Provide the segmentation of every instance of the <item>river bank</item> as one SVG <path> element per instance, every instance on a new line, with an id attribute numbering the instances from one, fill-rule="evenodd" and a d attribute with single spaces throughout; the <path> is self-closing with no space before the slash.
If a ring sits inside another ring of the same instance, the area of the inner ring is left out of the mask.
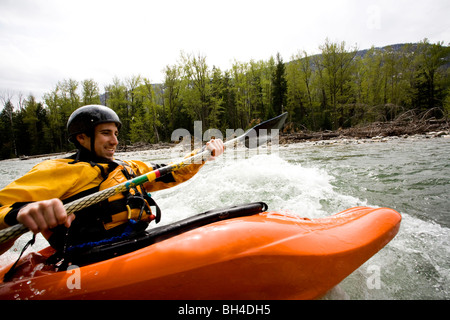
<path id="1" fill-rule="evenodd" d="M 403 121 L 399 120 L 388 122 L 377 122 L 366 125 L 336 130 L 315 131 L 281 132 L 279 138 L 280 145 L 286 145 L 294 143 L 309 142 L 320 144 L 345 143 L 355 142 L 362 143 L 370 141 L 386 141 L 394 137 L 401 138 L 421 137 L 422 138 L 432 138 L 450 135 L 450 121 L 443 119 L 437 120 L 432 118 L 431 120 L 415 121 Z M 178 144 L 171 142 L 147 143 L 139 142 L 132 144 L 119 144 L 116 152 L 132 152 L 150 150 L 156 150 L 169 149 L 174 147 Z M 31 155 L 23 155 L 19 157 L 22 160 L 60 155 L 64 155 L 68 153 L 74 153 L 76 150 L 71 151 L 51 154 Z"/>
<path id="2" fill-rule="evenodd" d="M 357 140 L 361 142 L 368 141 L 385 141 L 393 137 L 407 138 L 416 136 L 421 136 L 425 138 L 432 138 L 450 135 L 450 126 L 448 120 L 427 120 L 425 121 L 417 121 L 413 122 L 407 121 L 376 122 L 363 126 L 354 127 L 332 131 L 327 130 L 315 132 L 309 131 L 304 131 L 292 133 L 282 133 L 280 136 L 280 144 L 286 144 L 310 141 L 314 142 L 323 141 L 353 141 Z"/>

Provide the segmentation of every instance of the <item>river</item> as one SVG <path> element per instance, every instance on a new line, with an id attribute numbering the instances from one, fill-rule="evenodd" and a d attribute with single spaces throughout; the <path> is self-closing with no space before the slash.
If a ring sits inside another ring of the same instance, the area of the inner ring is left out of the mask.
<path id="1" fill-rule="evenodd" d="M 214 208 L 254 201 L 265 201 L 271 210 L 288 210 L 303 217 L 314 218 L 325 217 L 355 206 L 391 207 L 402 214 L 401 230 L 391 242 L 327 294 L 323 299 L 343 299 L 366 300 L 391 299 L 397 300 L 434 299 L 442 300 L 450 298 L 450 160 L 450 136 L 428 139 L 423 136 L 407 138 L 391 138 L 386 141 L 363 141 L 351 140 L 312 142 L 293 144 L 273 149 L 262 148 L 249 152 L 242 149 L 229 151 L 215 161 L 208 162 L 194 178 L 179 186 L 152 194 L 163 211 L 162 225 Z M 1 188 L 30 169 L 42 159 L 0 161 Z M 171 149 L 116 154 L 121 159 L 136 159 L 160 163 L 179 158 L 179 151 Z M 31 237 L 25 234 L 9 252 L 0 257 L 1 265 L 17 256 L 20 248 Z M 381 285 L 377 288 L 367 285 L 373 265 L 380 269 Z M 46 246 L 46 241 L 39 237 L 37 242 L 31 250 L 38 250 Z"/>

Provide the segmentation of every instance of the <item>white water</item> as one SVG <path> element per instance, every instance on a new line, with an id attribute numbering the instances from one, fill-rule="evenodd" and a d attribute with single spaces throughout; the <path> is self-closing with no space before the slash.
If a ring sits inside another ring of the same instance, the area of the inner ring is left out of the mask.
<path id="1" fill-rule="evenodd" d="M 395 204 L 404 200 L 393 196 L 389 191 L 392 183 L 371 178 L 376 174 L 376 170 L 387 161 L 382 157 L 371 164 L 361 155 L 376 154 L 379 147 L 386 152 L 396 146 L 396 140 L 382 144 L 367 144 L 356 146 L 335 145 L 317 146 L 310 144 L 298 144 L 282 147 L 273 154 L 264 148 L 252 153 L 241 150 L 207 163 L 195 177 L 179 186 L 151 194 L 163 211 L 162 224 L 166 224 L 210 209 L 254 201 L 265 201 L 272 210 L 287 210 L 300 216 L 311 218 L 325 217 L 351 207 L 362 205 L 375 206 L 389 206 L 399 211 L 403 218 L 399 234 L 383 249 L 326 295 L 323 299 L 448 299 L 450 295 L 450 233 L 448 227 L 435 222 L 430 211 L 430 220 L 414 212 L 397 208 Z M 0 172 L 5 179 L 1 182 L 0 188 L 23 174 L 42 159 L 0 161 Z M 162 163 L 175 159 L 173 149 L 119 154 L 120 159 L 134 159 Z M 24 235 L 15 247 L 0 258 L 1 265 L 15 257 L 30 235 Z M 368 193 L 368 186 L 358 182 L 363 177 L 368 177 L 380 196 L 376 197 Z M 380 275 L 380 286 L 375 288 L 369 284 L 374 270 L 378 270 Z M 402 146 L 407 152 L 420 152 L 414 148 L 423 148 L 411 141 Z M 445 164 L 448 154 L 438 154 L 444 164 L 441 173 L 448 173 L 449 169 Z M 46 246 L 46 241 L 40 238 L 32 250 L 38 250 Z M 434 143 L 450 145 L 449 140 L 436 139 Z M 447 206 L 448 200 L 442 199 L 440 206 Z M 397 175 L 397 173 L 384 170 L 387 175 Z M 409 188 L 406 179 L 402 182 L 405 188 Z M 423 169 L 429 167 L 427 163 L 422 163 Z M 341 162 L 332 162 L 339 157 Z M 353 161 L 349 163 L 347 157 Z"/>

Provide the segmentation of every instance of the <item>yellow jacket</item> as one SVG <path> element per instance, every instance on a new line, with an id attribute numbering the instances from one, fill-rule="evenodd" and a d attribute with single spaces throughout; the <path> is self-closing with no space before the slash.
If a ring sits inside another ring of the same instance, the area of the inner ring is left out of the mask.
<path id="1" fill-rule="evenodd" d="M 110 164 L 106 163 L 100 163 L 96 164 L 82 161 L 76 162 L 71 158 L 69 159 L 63 159 L 47 160 L 35 166 L 26 174 L 8 185 L 0 191 L 0 229 L 6 228 L 17 223 L 16 217 L 20 208 L 30 202 L 59 198 L 63 201 L 67 199 L 73 199 L 82 194 L 88 190 L 99 187 L 101 183 L 105 180 L 105 173 L 101 171 L 107 170 Z M 199 164 L 192 164 L 171 173 L 154 181 L 144 184 L 145 191 L 151 192 L 168 188 L 179 184 L 193 177 L 199 170 L 204 163 Z M 137 176 L 147 173 L 161 167 L 161 165 L 149 165 L 143 162 L 135 160 L 122 161 L 132 169 Z M 116 220 L 115 225 L 121 222 Z M 117 181 L 118 184 L 123 181 Z"/>

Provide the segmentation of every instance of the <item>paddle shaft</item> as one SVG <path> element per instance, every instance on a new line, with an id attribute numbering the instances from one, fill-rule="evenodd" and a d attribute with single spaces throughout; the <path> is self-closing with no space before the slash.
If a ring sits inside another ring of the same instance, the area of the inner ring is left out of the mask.
<path id="1" fill-rule="evenodd" d="M 69 214 L 79 211 L 82 209 L 107 199 L 119 193 L 124 192 L 136 186 L 144 183 L 153 181 L 160 177 L 180 169 L 190 164 L 205 160 L 212 154 L 209 149 L 203 148 L 201 152 L 177 162 L 142 175 L 117 185 L 86 196 L 64 205 L 65 210 Z M 280 129 L 287 116 L 287 112 L 277 117 L 266 121 L 257 125 L 240 136 L 224 143 L 225 148 L 233 146 L 237 143 L 245 140 L 246 138 L 255 136 L 258 137 L 258 130 L 264 131 L 267 136 L 267 128 L 276 129 Z M 0 244 L 4 243 L 13 239 L 28 231 L 28 228 L 21 224 L 18 224 L 0 231 Z M 257 142 L 256 148 L 262 141 L 266 142 L 270 139 L 262 139 Z"/>
<path id="2" fill-rule="evenodd" d="M 190 164 L 201 160 L 211 154 L 209 150 L 205 150 L 197 154 L 177 163 L 166 166 L 142 175 L 130 180 L 87 196 L 86 196 L 64 205 L 67 214 L 71 214 L 85 208 L 102 201 L 122 192 L 124 192 L 134 187 L 144 183 L 153 181 L 160 177 L 177 170 Z M 0 244 L 15 238 L 28 231 L 28 228 L 21 224 L 18 224 L 0 231 Z"/>

